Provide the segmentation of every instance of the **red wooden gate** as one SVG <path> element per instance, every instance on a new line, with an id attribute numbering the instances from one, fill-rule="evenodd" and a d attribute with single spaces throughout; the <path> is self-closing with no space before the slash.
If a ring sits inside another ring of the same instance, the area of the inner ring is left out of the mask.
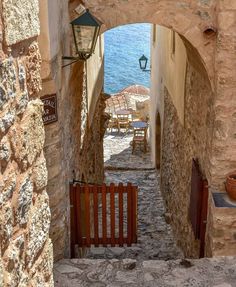
<path id="1" fill-rule="evenodd" d="M 195 160 L 193 160 L 192 165 L 191 191 L 190 202 L 189 215 L 193 230 L 196 239 L 200 239 L 200 251 L 199 256 L 200 258 L 204 257 L 205 241 L 206 226 L 207 220 L 208 198 L 208 183 L 206 179 L 203 179 L 199 166 L 198 162 Z"/>
<path id="2" fill-rule="evenodd" d="M 137 243 L 137 187 L 129 183 L 127 186 L 120 184 L 118 186 L 111 184 L 108 186 L 104 184 L 102 186 L 86 184 L 70 183 L 70 201 L 71 211 L 70 215 L 71 219 L 71 257 L 75 257 L 75 244 L 79 247 L 89 247 L 93 244 L 96 248 L 101 245 L 105 247 L 108 245 L 113 246 L 117 245 L 122 246 L 125 244 L 130 247 L 132 243 Z"/>

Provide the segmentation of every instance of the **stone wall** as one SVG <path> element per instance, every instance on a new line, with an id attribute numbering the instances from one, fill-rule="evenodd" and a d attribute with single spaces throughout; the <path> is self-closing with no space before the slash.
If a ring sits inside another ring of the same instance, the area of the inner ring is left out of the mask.
<path id="1" fill-rule="evenodd" d="M 41 76 L 43 80 L 43 88 L 40 95 L 43 96 L 53 94 L 57 94 L 58 121 L 45 126 L 46 139 L 44 149 L 47 164 L 48 176 L 48 180 L 47 191 L 49 195 L 50 208 L 52 216 L 50 230 L 50 236 L 52 240 L 54 252 L 54 261 L 70 256 L 70 237 L 69 233 L 70 225 L 69 183 L 74 179 L 81 179 L 92 180 L 101 182 L 103 178 L 103 163 L 102 138 L 99 132 L 101 128 L 103 104 L 100 95 L 103 84 L 103 38 L 100 39 L 93 55 L 87 62 L 81 62 L 62 68 L 63 65 L 67 64 L 71 61 L 62 61 L 62 56 L 69 56 L 73 45 L 72 32 L 70 25 L 70 16 L 68 4 L 69 0 L 51 1 L 41 1 L 40 8 L 41 34 L 39 38 L 40 45 L 40 49 L 43 59 L 43 65 L 41 71 Z M 74 18 L 79 15 L 73 15 Z"/>
<path id="2" fill-rule="evenodd" d="M 50 229 L 50 236 L 52 239 L 54 250 L 54 260 L 56 261 L 64 257 L 68 257 L 70 254 L 69 244 L 70 240 L 69 233 L 70 210 L 69 195 L 69 183 L 74 179 L 101 183 L 103 180 L 103 145 L 104 123 L 106 119 L 104 112 L 105 106 L 105 98 L 102 96 L 100 87 L 100 95 L 95 93 L 93 99 L 94 103 L 93 116 L 89 116 L 86 81 L 87 81 L 85 62 L 79 62 L 71 67 L 71 71 L 67 81 L 63 81 L 62 90 L 57 90 L 58 108 L 58 121 L 45 126 L 46 138 L 44 149 L 47 162 L 48 176 L 48 180 L 47 191 L 49 195 L 52 217 Z M 43 86 L 43 94 L 53 93 L 55 84 L 51 85 L 44 81 Z M 99 83 L 95 83 L 95 87 L 99 88 Z M 103 66 L 100 71 L 103 76 Z M 97 77 L 99 82 L 101 77 Z M 59 81 L 57 85 L 61 85 Z"/>
<path id="3" fill-rule="evenodd" d="M 194 237 L 188 216 L 189 205 L 191 186 L 191 178 L 192 158 L 197 158 L 204 176 L 209 166 L 206 155 L 208 142 L 208 131 L 211 125 L 210 117 L 212 104 L 211 103 L 212 93 L 210 88 L 204 77 L 188 62 L 186 78 L 185 107 L 184 125 L 182 125 L 178 117 L 176 109 L 166 88 L 164 90 L 164 114 L 162 148 L 161 171 L 161 183 L 163 195 L 167 206 L 167 211 L 171 214 L 172 222 L 172 226 L 178 242 L 187 257 L 198 257 L 199 247 L 199 243 L 195 241 Z"/>
<path id="4" fill-rule="evenodd" d="M 236 254 L 236 210 L 235 206 L 228 207 L 223 205 L 223 206 L 216 205 L 213 196 L 212 190 L 210 190 L 209 202 L 208 219 L 208 232 L 206 238 L 206 246 L 207 244 L 206 256 L 210 257 L 213 256 L 235 256 Z"/>
<path id="5" fill-rule="evenodd" d="M 218 36 L 216 42 L 217 47 L 216 52 L 215 69 L 216 67 L 216 88 L 217 94 L 214 103 L 214 128 L 212 146 L 211 169 L 210 171 L 212 179 L 212 188 L 216 190 L 224 191 L 224 182 L 227 174 L 236 169 L 236 95 L 236 79 L 235 75 L 236 67 L 236 59 L 235 55 L 236 47 L 236 23 L 235 19 L 236 15 L 236 0 L 218 0 L 218 11 L 217 18 Z"/>
<path id="6" fill-rule="evenodd" d="M 18 0 L 13 2 L 3 0 L 0 4 L 1 17 L 0 22 L 1 35 L 0 52 L 1 59 L 0 74 L 0 184 L 0 286 L 53 286 L 52 269 L 53 256 L 51 240 L 49 238 L 49 229 L 51 217 L 48 196 L 46 191 L 47 179 L 47 171 L 43 148 L 45 135 L 42 121 L 43 103 L 38 99 L 41 86 L 40 69 L 41 59 L 36 37 L 39 33 L 38 0 L 22 1 Z"/>

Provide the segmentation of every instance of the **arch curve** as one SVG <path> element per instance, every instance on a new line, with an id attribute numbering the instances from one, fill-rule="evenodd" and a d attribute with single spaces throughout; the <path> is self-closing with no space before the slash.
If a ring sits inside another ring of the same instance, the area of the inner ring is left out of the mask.
<path id="1" fill-rule="evenodd" d="M 169 0 L 149 0 L 145 1 L 139 0 L 112 0 L 106 1 L 96 0 L 90 1 L 86 0 L 82 1 L 78 0 L 71 0 L 70 3 L 71 18 L 75 17 L 74 9 L 81 3 L 103 22 L 102 33 L 118 26 L 137 23 L 147 23 L 160 25 L 173 30 L 179 34 L 184 41 L 188 54 L 191 55 L 190 59 L 194 60 L 198 59 L 198 65 L 202 64 L 201 70 L 206 74 L 213 91 L 214 89 L 214 57 L 215 37 L 208 38 L 204 34 L 204 28 L 207 26 L 216 26 L 213 12 L 216 4 L 214 3 L 205 5 L 199 4 L 192 4 L 185 0 L 181 1 L 181 2 Z"/>

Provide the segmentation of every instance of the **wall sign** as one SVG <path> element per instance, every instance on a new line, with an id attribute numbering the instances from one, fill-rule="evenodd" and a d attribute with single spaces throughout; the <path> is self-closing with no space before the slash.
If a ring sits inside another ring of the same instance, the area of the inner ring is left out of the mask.
<path id="1" fill-rule="evenodd" d="M 43 122 L 46 125 L 57 121 L 58 120 L 57 109 L 57 98 L 56 94 L 51 94 L 53 95 L 46 95 L 41 98 L 42 102 L 44 103 L 44 107 Z"/>

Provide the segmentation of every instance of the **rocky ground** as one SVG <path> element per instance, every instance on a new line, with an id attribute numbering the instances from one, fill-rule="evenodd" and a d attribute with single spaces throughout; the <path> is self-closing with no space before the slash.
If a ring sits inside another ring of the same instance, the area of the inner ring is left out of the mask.
<path id="1" fill-rule="evenodd" d="M 80 259 L 62 260 L 54 266 L 54 271 L 55 287 L 113 287 L 161 287 L 169 287 L 173 286 L 178 287 L 236 287 L 236 258 L 223 258 L 212 259 L 190 260 L 181 259 L 177 260 L 171 260 L 167 261 L 159 260 L 137 261 L 132 259 L 125 259 L 121 260 L 113 259 L 109 260 L 97 259 Z"/>
<path id="2" fill-rule="evenodd" d="M 115 258 L 119 259 L 124 258 L 130 258 L 139 260 L 158 259 L 168 260 L 184 257 L 175 243 L 171 228 L 165 221 L 165 213 L 164 204 L 161 196 L 159 184 L 159 173 L 154 169 L 150 159 L 150 153 L 144 153 L 138 148 L 132 156 L 130 144 L 132 137 L 132 133 L 116 135 L 117 133 L 106 135 L 104 143 L 105 164 L 106 170 L 105 177 L 107 183 L 113 183 L 117 184 L 121 182 L 125 184 L 130 182 L 138 187 L 138 243 L 130 247 L 94 248 L 88 249 L 87 258 L 106 258 L 108 259 Z"/>
<path id="3" fill-rule="evenodd" d="M 130 143 L 132 139 L 132 133 L 119 135 L 108 133 L 105 138 L 105 143 L 104 150 L 105 154 L 106 180 L 107 183 L 131 182 L 139 187 L 138 196 L 138 243 L 130 247 L 113 247 L 103 248 L 103 247 L 87 249 L 84 259 L 80 259 L 62 260 L 56 264 L 54 269 L 55 287 L 94 286 L 98 287 L 103 286 L 115 287 L 122 286 L 158 286 L 163 287 L 168 286 L 229 287 L 236 287 L 236 259 L 232 258 L 228 258 L 193 260 L 184 260 L 182 253 L 176 245 L 170 226 L 165 221 L 165 210 L 160 192 L 159 183 L 159 173 L 153 169 L 149 153 L 145 154 L 137 150 L 133 156 L 131 152 Z"/>

